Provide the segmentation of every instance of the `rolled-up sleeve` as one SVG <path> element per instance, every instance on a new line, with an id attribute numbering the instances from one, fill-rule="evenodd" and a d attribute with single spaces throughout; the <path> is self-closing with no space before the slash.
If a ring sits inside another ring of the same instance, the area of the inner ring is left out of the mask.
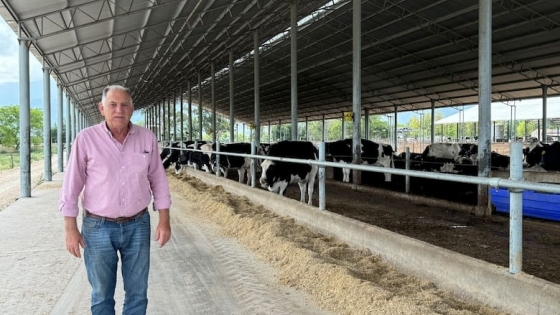
<path id="1" fill-rule="evenodd" d="M 63 216 L 73 217 L 77 217 L 79 213 L 79 209 L 78 204 L 79 196 L 84 187 L 86 174 L 86 158 L 85 153 L 82 149 L 82 137 L 79 133 L 74 142 L 68 161 L 68 163 L 64 177 L 59 202 L 59 210 Z"/>
<path id="2" fill-rule="evenodd" d="M 155 137 L 153 137 L 151 158 L 149 168 L 148 177 L 153 195 L 154 201 L 154 205 L 156 209 L 169 209 L 171 205 L 171 201 L 169 185 L 167 177 L 160 157 L 157 150 L 159 150 L 157 141 Z"/>

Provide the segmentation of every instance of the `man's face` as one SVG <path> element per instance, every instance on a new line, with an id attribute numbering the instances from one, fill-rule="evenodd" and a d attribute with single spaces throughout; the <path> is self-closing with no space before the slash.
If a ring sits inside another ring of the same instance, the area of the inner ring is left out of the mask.
<path id="1" fill-rule="evenodd" d="M 127 128 L 134 110 L 133 104 L 129 94 L 124 91 L 117 89 L 112 89 L 107 93 L 106 100 L 106 104 L 100 103 L 99 105 L 99 109 L 102 115 L 105 119 L 110 130 Z"/>

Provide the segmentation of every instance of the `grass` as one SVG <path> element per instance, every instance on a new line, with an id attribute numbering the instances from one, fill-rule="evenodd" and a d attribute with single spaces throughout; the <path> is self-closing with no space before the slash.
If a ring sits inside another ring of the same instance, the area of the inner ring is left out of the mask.
<path id="1" fill-rule="evenodd" d="M 11 169 L 15 168 L 20 166 L 20 151 L 13 148 L 0 147 L 0 171 Z M 44 154 L 42 146 L 40 147 L 31 149 L 31 161 L 38 161 L 43 160 Z M 56 154 L 54 147 L 51 154 Z"/>

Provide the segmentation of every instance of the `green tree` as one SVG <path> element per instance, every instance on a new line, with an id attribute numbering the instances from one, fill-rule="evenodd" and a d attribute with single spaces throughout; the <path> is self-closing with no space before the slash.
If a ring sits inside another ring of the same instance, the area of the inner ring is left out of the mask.
<path id="1" fill-rule="evenodd" d="M 20 141 L 20 136 L 19 132 L 20 128 L 19 115 L 19 105 L 11 105 L 0 107 L 0 137 L 2 140 L 2 145 L 7 146 L 13 146 L 17 149 L 19 149 Z M 43 123 L 42 110 L 33 108 L 30 111 L 30 140 L 32 144 L 40 144 L 42 141 Z"/>

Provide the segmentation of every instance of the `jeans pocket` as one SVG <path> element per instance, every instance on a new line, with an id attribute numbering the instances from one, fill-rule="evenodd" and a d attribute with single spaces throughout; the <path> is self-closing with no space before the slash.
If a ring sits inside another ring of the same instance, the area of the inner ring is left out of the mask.
<path id="1" fill-rule="evenodd" d="M 84 217 L 83 220 L 82 228 L 88 230 L 94 230 L 98 229 L 101 225 L 101 219 L 97 219 L 88 217 Z"/>
<path id="2" fill-rule="evenodd" d="M 140 224 L 150 224 L 150 216 L 149 212 L 147 212 L 145 213 L 139 217 L 137 219 Z"/>

